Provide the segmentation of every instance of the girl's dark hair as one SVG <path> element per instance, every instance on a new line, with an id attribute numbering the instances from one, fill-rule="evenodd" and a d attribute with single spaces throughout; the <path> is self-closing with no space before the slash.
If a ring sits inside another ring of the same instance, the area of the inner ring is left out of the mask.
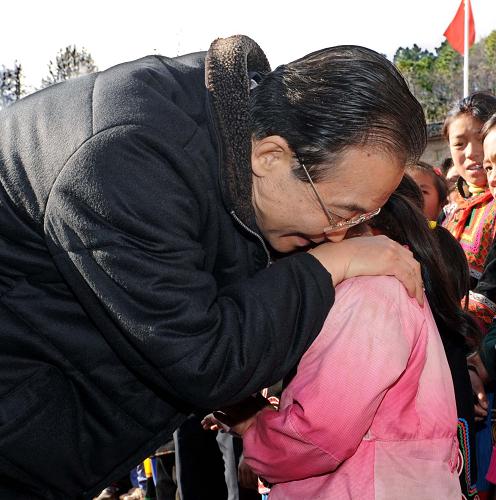
<path id="1" fill-rule="evenodd" d="M 483 127 L 481 131 L 482 135 L 482 140 L 484 140 L 487 135 L 492 128 L 496 126 L 496 111 L 486 122 Z"/>
<path id="2" fill-rule="evenodd" d="M 441 166 L 441 170 L 444 176 L 446 177 L 450 168 L 454 166 L 453 159 L 450 157 L 446 157 L 442 162 Z"/>
<path id="3" fill-rule="evenodd" d="M 447 202 L 448 190 L 448 185 L 446 179 L 440 174 L 442 172 L 436 173 L 435 168 L 430 164 L 426 162 L 422 161 L 418 161 L 417 163 L 407 167 L 410 171 L 414 170 L 429 175 L 432 179 L 438 195 L 440 203 L 444 206 Z"/>
<path id="4" fill-rule="evenodd" d="M 396 194 L 400 194 L 406 197 L 412 203 L 420 209 L 422 212 L 424 208 L 424 199 L 420 188 L 418 185 L 408 173 L 405 173 L 400 183 L 396 189 Z"/>
<path id="5" fill-rule="evenodd" d="M 422 212 L 403 194 L 394 192 L 379 214 L 370 221 L 370 226 L 379 230 L 392 239 L 403 245 L 408 245 L 414 256 L 421 263 L 422 275 L 426 295 L 438 328 L 442 336 L 453 338 L 457 336 L 460 343 L 464 343 L 465 347 L 473 351 L 478 348 L 480 336 L 479 329 L 475 321 L 470 314 L 462 309 L 460 303 L 460 291 L 466 284 L 456 283 L 456 278 L 450 275 L 445 264 L 435 231 L 431 230 Z M 466 276 L 459 279 L 464 280 Z"/>
<path id="6" fill-rule="evenodd" d="M 461 302 L 465 298 L 465 308 L 467 310 L 470 287 L 470 273 L 466 255 L 462 247 L 456 238 L 444 227 L 437 225 L 433 233 L 438 243 L 449 278 L 453 284 L 457 300 Z"/>
<path id="7" fill-rule="evenodd" d="M 442 132 L 443 136 L 448 140 L 449 132 L 449 126 L 460 114 L 467 114 L 478 120 L 482 123 L 486 122 L 492 114 L 496 112 L 496 96 L 486 92 L 476 92 L 458 101 L 448 113 L 443 125 Z"/>
<path id="8" fill-rule="evenodd" d="M 410 91 L 405 81 L 393 64 L 380 54 L 367 48 L 352 45 L 332 47 L 313 53 L 293 62 L 280 66 L 265 76 L 251 93 L 250 106 L 251 129 L 254 137 L 260 139 L 272 135 L 278 135 L 284 138 L 296 156 L 302 159 L 316 182 L 329 177 L 329 171 L 348 147 L 367 145 L 398 157 L 405 163 L 416 163 L 426 146 L 426 125 L 422 107 Z M 295 168 L 295 175 L 303 181 L 308 181 L 301 169 Z"/>

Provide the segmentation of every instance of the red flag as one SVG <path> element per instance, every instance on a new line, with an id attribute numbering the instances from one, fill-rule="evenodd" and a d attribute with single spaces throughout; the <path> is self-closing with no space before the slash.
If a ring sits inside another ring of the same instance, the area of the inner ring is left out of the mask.
<path id="1" fill-rule="evenodd" d="M 464 53 L 464 1 L 462 0 L 454 18 L 444 33 L 444 35 L 453 49 L 463 55 Z M 469 36 L 468 34 L 469 47 L 471 47 L 475 40 L 475 25 L 471 7 L 470 0 L 464 0 L 468 2 L 469 23 Z"/>

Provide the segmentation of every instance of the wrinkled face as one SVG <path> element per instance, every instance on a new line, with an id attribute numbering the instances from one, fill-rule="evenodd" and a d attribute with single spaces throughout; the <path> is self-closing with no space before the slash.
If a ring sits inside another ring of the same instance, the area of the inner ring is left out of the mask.
<path id="1" fill-rule="evenodd" d="M 448 137 L 450 150 L 454 165 L 460 175 L 469 183 L 481 187 L 485 186 L 487 182 L 485 173 L 482 164 L 484 155 L 480 131 L 483 124 L 478 120 L 467 114 L 461 114 L 452 121 L 448 129 Z"/>
<path id="2" fill-rule="evenodd" d="M 329 220 L 308 182 L 300 181 L 292 172 L 296 161 L 291 157 L 262 176 L 254 176 L 253 191 L 253 202 L 259 228 L 270 245 L 277 251 L 286 253 L 324 241 L 341 241 L 345 236 L 348 229 L 341 229 L 331 233 L 324 234 L 324 229 L 329 226 Z M 405 166 L 400 159 L 374 149 L 361 147 L 351 147 L 342 154 L 338 164 L 330 168 L 329 180 L 316 182 L 315 186 L 327 208 L 339 218 L 348 219 L 367 212 L 371 212 L 382 206 L 401 181 Z"/>
<path id="3" fill-rule="evenodd" d="M 423 211 L 426 217 L 430 220 L 436 221 L 442 209 L 443 203 L 439 198 L 439 196 L 433 177 L 427 173 L 414 169 L 408 171 L 409 174 L 417 184 L 422 192 L 424 200 L 424 207 Z"/>
<path id="4" fill-rule="evenodd" d="M 489 188 L 493 197 L 496 198 L 496 127 L 493 127 L 486 136 L 483 144 L 484 154 L 484 168 L 487 175 L 487 179 Z"/>

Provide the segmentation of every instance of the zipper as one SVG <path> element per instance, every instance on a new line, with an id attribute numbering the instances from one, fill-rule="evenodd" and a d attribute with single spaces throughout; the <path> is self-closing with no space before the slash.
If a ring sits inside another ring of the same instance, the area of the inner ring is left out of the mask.
<path id="1" fill-rule="evenodd" d="M 265 242 L 261 236 L 261 235 L 254 231 L 241 221 L 241 220 L 236 214 L 233 209 L 230 213 L 230 214 L 236 221 L 236 222 L 248 232 L 259 240 L 262 245 L 267 257 L 267 263 L 266 268 L 270 267 L 272 263 L 271 257 Z"/>
<path id="2" fill-rule="evenodd" d="M 211 97 L 207 89 L 206 91 L 207 101 L 207 115 L 216 139 L 218 150 L 218 168 L 221 192 L 223 187 L 222 178 L 222 159 L 223 155 L 222 144 L 215 120 L 213 116 L 211 98 Z M 267 257 L 267 262 L 266 269 L 272 264 L 270 253 L 261 235 L 254 231 L 241 221 L 241 220 L 236 214 L 234 210 L 230 210 L 230 214 L 242 228 L 255 237 L 260 241 Z"/>

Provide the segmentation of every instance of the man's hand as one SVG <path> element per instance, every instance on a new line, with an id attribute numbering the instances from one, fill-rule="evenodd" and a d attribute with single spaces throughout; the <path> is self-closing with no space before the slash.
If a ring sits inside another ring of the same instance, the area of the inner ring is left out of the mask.
<path id="1" fill-rule="evenodd" d="M 201 424 L 204 430 L 217 431 L 223 432 L 227 432 L 231 429 L 229 427 L 223 424 L 218 420 L 215 418 L 213 414 L 208 414 L 202 419 Z"/>
<path id="2" fill-rule="evenodd" d="M 322 244 L 308 252 L 319 260 L 332 276 L 334 286 L 348 278 L 365 275 L 389 275 L 397 277 L 404 285 L 410 297 L 415 297 L 421 306 L 424 302 L 423 285 L 419 263 L 414 259 L 411 251 L 385 236 L 381 235 L 369 237 L 358 237 L 349 239 L 336 243 L 331 242 Z"/>
<path id="3" fill-rule="evenodd" d="M 242 421 L 237 421 L 235 425 L 231 420 L 228 415 L 221 411 L 214 411 L 213 413 L 206 416 L 202 419 L 201 424 L 204 430 L 218 431 L 223 432 L 228 432 L 234 435 L 241 437 L 252 424 L 255 420 L 256 414 Z"/>

